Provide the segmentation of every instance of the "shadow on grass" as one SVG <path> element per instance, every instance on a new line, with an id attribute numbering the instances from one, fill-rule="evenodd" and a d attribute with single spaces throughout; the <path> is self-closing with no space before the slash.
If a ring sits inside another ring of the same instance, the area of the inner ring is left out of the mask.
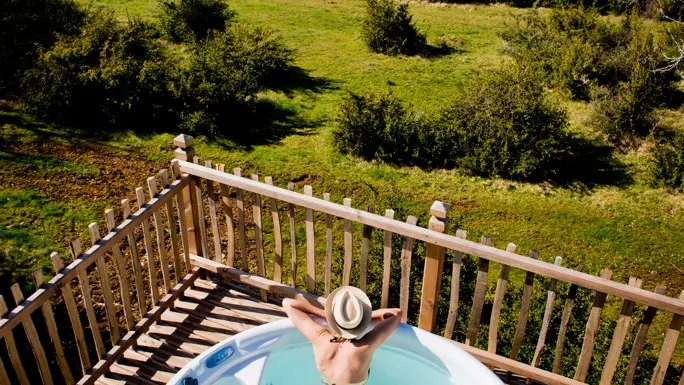
<path id="1" fill-rule="evenodd" d="M 289 108 L 269 100 L 258 100 L 254 105 L 253 110 L 238 115 L 234 115 L 228 120 L 222 133 L 216 134 L 200 133 L 226 149 L 250 149 L 256 145 L 276 143 L 290 135 L 311 135 L 321 122 L 309 120 L 300 115 L 295 108 Z M 0 126 L 15 126 L 23 130 L 29 131 L 34 135 L 37 142 L 47 143 L 56 139 L 60 139 L 68 142 L 99 141 L 111 140 L 116 134 L 129 130 L 143 138 L 162 132 L 177 134 L 184 130 L 178 128 L 177 123 L 160 126 L 107 126 L 95 123 L 81 122 L 75 122 L 71 124 L 65 124 L 46 122 L 22 112 L 8 112 L 0 111 Z M 22 141 L 25 134 L 20 131 L 5 130 L 1 138 L 9 142 Z M 194 135 L 199 133 L 187 132 Z"/>
<path id="2" fill-rule="evenodd" d="M 56 123 L 49 123 L 33 117 L 27 113 L 12 111 L 13 112 L 0 111 L 0 126 L 14 126 L 31 132 L 36 136 L 38 142 L 45 142 L 57 138 L 65 140 L 82 139 L 93 138 L 93 132 L 86 129 L 63 125 Z M 3 133 L 2 138 L 9 141 L 21 141 L 24 136 L 22 132 L 14 132 L 7 130 Z M 104 130 L 100 130 L 100 131 L 104 134 Z"/>
<path id="3" fill-rule="evenodd" d="M 292 134 L 308 135 L 321 123 L 307 120 L 298 113 L 297 108 L 266 99 L 257 99 L 252 105 L 242 111 L 228 110 L 222 111 L 219 118 L 222 122 L 217 133 L 193 132 L 187 133 L 205 135 L 226 148 L 239 148 L 248 149 L 255 145 L 275 143 Z M 0 126 L 13 125 L 32 132 L 40 142 L 44 142 L 57 138 L 65 140 L 110 140 L 120 132 L 131 131 L 144 137 L 155 133 L 166 132 L 174 134 L 180 132 L 180 115 L 172 111 L 158 116 L 139 116 L 139 113 L 123 117 L 126 122 L 113 125 L 100 122 L 96 114 L 84 114 L 67 122 L 55 121 L 44 121 L 21 111 L 12 111 L 5 108 L 0 113 Z M 337 88 L 333 81 L 323 78 L 309 76 L 309 72 L 298 67 L 290 67 L 287 71 L 268 83 L 267 89 L 282 92 L 289 96 L 297 92 L 308 92 L 319 93 Z M 20 140 L 21 133 L 6 132 L 3 136 L 11 140 Z M 178 108 L 183 103 L 178 101 Z"/>
<path id="4" fill-rule="evenodd" d="M 329 79 L 321 77 L 314 77 L 310 75 L 310 71 L 294 66 L 290 66 L 285 72 L 268 81 L 268 87 L 275 90 L 281 91 L 290 96 L 293 92 L 307 92 L 320 93 L 326 91 L 339 89 L 339 86 L 333 81 Z"/>
<path id="5" fill-rule="evenodd" d="M 34 133 L 39 141 L 57 138 L 68 140 L 109 140 L 120 132 L 131 131 L 143 136 L 161 132 L 178 133 L 184 116 L 190 116 L 186 121 L 194 122 L 195 127 L 216 123 L 217 127 L 212 129 L 213 134 L 199 128 L 195 131 L 184 129 L 188 133 L 206 135 L 231 147 L 245 147 L 276 142 L 291 134 L 305 134 L 317 126 L 317 122 L 310 122 L 298 115 L 298 108 L 292 107 L 290 103 L 280 104 L 274 101 L 258 97 L 243 103 L 235 103 L 238 107 L 233 107 L 215 104 L 208 107 L 203 105 L 201 101 L 186 100 L 185 95 L 177 96 L 170 93 L 161 95 L 160 99 L 151 104 L 147 101 L 139 106 L 133 106 L 125 113 L 115 112 L 116 123 L 111 122 L 113 118 L 108 115 L 107 106 L 92 105 L 88 106 L 80 106 L 79 113 L 63 112 L 62 116 L 51 118 L 36 117 L 16 107 L 18 104 L 0 101 L 0 125 L 15 125 Z M 263 89 L 282 93 L 290 97 L 296 93 L 319 93 L 339 88 L 334 82 L 326 78 L 311 76 L 307 70 L 291 65 L 284 71 L 263 82 Z M 20 135 L 10 132 L 3 135 L 6 139 Z M 193 115 L 201 116 L 195 122 Z M 82 100 L 85 105 L 89 104 L 87 100 Z"/>
<path id="6" fill-rule="evenodd" d="M 456 53 L 460 54 L 466 51 L 459 47 L 461 46 L 460 41 L 452 41 L 451 37 L 441 36 L 435 45 L 427 44 L 424 46 L 418 56 L 429 59 L 436 59 Z"/>
<path id="7" fill-rule="evenodd" d="M 679 88 L 675 88 L 670 91 L 668 97 L 665 104 L 665 107 L 676 109 L 684 105 L 684 91 Z"/>
<path id="8" fill-rule="evenodd" d="M 256 103 L 254 112 L 244 119 L 236 126 L 231 129 L 232 133 L 228 135 L 207 135 L 215 143 L 226 149 L 234 149 L 238 148 L 248 150 L 256 145 L 260 145 L 277 143 L 287 136 L 292 135 L 310 135 L 314 133 L 316 127 L 320 126 L 320 122 L 308 120 L 301 116 L 295 109 L 287 108 L 268 100 L 261 100 Z"/>
<path id="9" fill-rule="evenodd" d="M 556 164 L 558 172 L 546 181 L 551 184 L 580 191 L 590 190 L 598 186 L 616 186 L 623 187 L 635 183 L 627 166 L 614 157 L 615 148 L 596 141 L 574 136 L 570 142 L 570 153 Z"/>

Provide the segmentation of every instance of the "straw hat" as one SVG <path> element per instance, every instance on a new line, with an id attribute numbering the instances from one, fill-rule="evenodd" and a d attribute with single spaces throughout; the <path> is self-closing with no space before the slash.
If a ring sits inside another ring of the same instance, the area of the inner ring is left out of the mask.
<path id="1" fill-rule="evenodd" d="M 371 322 L 372 308 L 370 301 L 366 294 L 361 290 L 355 287 L 349 286 L 345 286 L 337 289 L 330 293 L 326 300 L 325 307 L 325 311 L 326 319 L 333 334 L 346 339 L 356 339 L 362 337 L 365 333 Z"/>

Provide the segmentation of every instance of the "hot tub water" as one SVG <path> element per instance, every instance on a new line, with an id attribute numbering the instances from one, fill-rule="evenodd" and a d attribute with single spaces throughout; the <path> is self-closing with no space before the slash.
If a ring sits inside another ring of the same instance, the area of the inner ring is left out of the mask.
<path id="1" fill-rule="evenodd" d="M 374 354 L 367 385 L 376 385 L 417 384 L 446 385 L 455 384 L 450 381 L 450 373 L 415 354 L 390 347 L 382 347 Z M 315 365 L 313 349 L 310 343 L 301 343 L 273 353 L 267 358 L 261 380 L 260 385 L 321 385 L 321 377 Z"/>
<path id="2" fill-rule="evenodd" d="M 295 329 L 288 319 L 259 326 L 237 334 L 214 346 L 195 358 L 175 375 L 169 383 L 173 385 L 322 385 L 321 377 L 316 368 L 312 346 L 299 331 Z M 504 385 L 499 379 L 481 363 L 448 340 L 408 325 L 402 324 L 374 354 L 367 385 Z"/>

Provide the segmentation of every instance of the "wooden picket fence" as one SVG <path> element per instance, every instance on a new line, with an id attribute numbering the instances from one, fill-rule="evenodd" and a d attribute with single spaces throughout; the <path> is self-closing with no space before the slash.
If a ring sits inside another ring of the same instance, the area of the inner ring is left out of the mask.
<path id="1" fill-rule="evenodd" d="M 632 277 L 627 284 L 611 280 L 612 271 L 604 269 L 598 277 L 561 266 L 560 256 L 553 263 L 541 262 L 533 249 L 528 256 L 518 255 L 514 243 L 501 250 L 491 246 L 492 239 L 484 235 L 479 243 L 467 240 L 467 233 L 460 229 L 455 235 L 445 234 L 450 205 L 438 201 L 431 206 L 428 226 L 420 227 L 414 215 L 399 221 L 391 209 L 376 215 L 371 205 L 359 211 L 347 197 L 341 204 L 332 202 L 328 193 L 315 197 L 311 186 L 304 186 L 303 193 L 294 192 L 294 182 L 283 188 L 275 186 L 271 177 L 242 177 L 240 168 L 226 174 L 224 165 L 200 164 L 188 135 L 181 135 L 173 141 L 178 148 L 171 165 L 172 181 L 167 170 L 160 171 L 161 192 L 154 176 L 147 180 L 148 197 L 142 188 L 136 189 L 137 210 L 132 214 L 129 201 L 122 201 L 123 220 L 117 225 L 112 209 L 104 212 L 108 233 L 102 238 L 96 223 L 89 226 L 92 247 L 83 252 L 80 239 L 71 243 L 72 262 L 65 267 L 60 255 L 52 254 L 55 276 L 46 284 L 40 271 L 33 273 L 37 291 L 25 299 L 17 284 L 11 287 L 16 307 L 10 311 L 0 295 L 0 336 L 7 350 L 7 362 L 0 357 L 0 384 L 9 384 L 12 377 L 23 385 L 31 383 L 16 341 L 22 325 L 43 383 L 93 384 L 110 366 L 186 290 L 199 275 L 209 273 L 259 290 L 263 302 L 271 295 L 303 297 L 320 304 L 336 282 L 346 286 L 352 282 L 353 267 L 358 256 L 358 286 L 366 291 L 373 230 L 383 231 L 380 306 L 399 306 L 408 320 L 412 293 L 411 268 L 417 242 L 426 245 L 418 322 L 419 327 L 428 331 L 436 330 L 446 250 L 451 250 L 451 288 L 444 337 L 452 340 L 458 317 L 462 258 L 466 253 L 478 259 L 477 275 L 464 343 L 456 343 L 492 368 L 548 384 L 580 384 L 586 381 L 594 355 L 597 333 L 608 294 L 622 302 L 599 384 L 612 384 L 637 305 L 644 308 L 629 356 L 625 384 L 633 384 L 651 324 L 658 312 L 669 313 L 671 318 L 649 384 L 664 384 L 684 319 L 684 291 L 678 299 L 664 295 L 666 288 L 659 286 L 652 292 L 641 289 L 642 281 Z M 567 330 L 579 288 L 594 291 L 594 297 L 573 378 L 560 375 Z M 511 269 L 521 269 L 525 276 L 511 352 L 507 358 L 497 353 L 499 323 Z M 535 275 L 549 279 L 545 309 L 533 358 L 528 364 L 518 361 L 532 306 Z M 64 304 L 81 364 L 78 374 L 68 365 L 52 303 Z M 401 253 L 398 303 L 390 303 L 392 237 L 403 237 Z M 547 342 L 558 281 L 569 284 L 556 340 Z M 488 320 L 483 320 L 491 263 L 501 265 Z M 305 271 L 298 272 L 297 212 L 304 211 Z M 334 248 L 337 240 L 342 239 L 343 255 L 341 280 L 333 279 Z M 555 342 L 552 371 L 538 368 L 545 345 Z M 474 346 L 482 322 L 489 323 L 487 345 L 483 350 Z M 273 242 L 265 245 L 264 211 L 269 211 Z M 315 234 L 315 212 L 325 219 L 325 234 Z M 362 226 L 360 254 L 354 246 L 354 226 Z M 343 234 L 335 238 L 335 220 L 343 220 Z M 285 238 L 289 238 L 290 266 L 285 266 Z M 325 238 L 325 255 L 317 255 L 316 244 Z M 93 295 L 93 286 L 101 294 L 104 310 L 99 312 L 100 298 Z M 297 288 L 297 277 L 305 276 L 305 287 Z M 267 253 L 274 270 L 267 273 Z M 51 366 L 47 357 L 54 357 L 57 364 Z M 289 237 L 283 237 L 284 227 L 289 228 Z M 684 375 L 679 374 L 679 385 L 684 385 Z"/>

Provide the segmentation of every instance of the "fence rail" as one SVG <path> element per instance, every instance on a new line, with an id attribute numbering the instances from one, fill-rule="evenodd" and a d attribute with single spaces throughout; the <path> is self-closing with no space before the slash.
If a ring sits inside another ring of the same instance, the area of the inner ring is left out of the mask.
<path id="1" fill-rule="evenodd" d="M 4 340 L 16 381 L 22 385 L 36 382 L 25 367 L 27 355 L 21 354 L 15 338 L 16 328 L 23 327 L 35 360 L 28 364 L 37 366 L 42 383 L 52 384 L 59 375 L 64 383 L 71 384 L 99 367 L 93 364 L 93 355 L 96 362 L 107 355 L 106 345 L 118 346 L 121 335 L 134 329 L 136 318 L 144 320 L 149 308 L 157 308 L 160 303 L 159 290 L 168 293 L 172 276 L 165 269 L 161 288 L 156 284 L 158 256 L 163 257 L 168 244 L 174 251 L 175 280 L 180 280 L 190 266 L 188 257 L 186 263 L 180 262 L 177 232 L 186 233 L 184 225 L 176 221 L 172 206 L 180 192 L 191 184 L 192 176 L 181 176 L 177 169 L 174 175 L 179 176 L 171 183 L 166 169 L 159 174 L 164 189 L 158 191 L 155 178 L 148 179 L 148 199 L 141 187 L 137 191 L 138 211 L 131 213 L 129 200 L 122 201 L 123 220 L 116 225 L 113 209 L 106 209 L 104 219 L 108 233 L 102 238 L 97 223 L 90 223 L 89 230 L 92 246 L 83 252 L 81 239 L 72 240 L 70 250 L 74 260 L 65 267 L 62 257 L 55 252 L 51 255 L 55 276 L 46 283 L 40 270 L 32 272 L 37 290 L 25 299 L 18 285 L 14 284 L 11 289 L 16 306 L 10 313 L 4 298 L 0 295 L 0 339 Z M 61 309 L 68 317 L 78 352 L 81 373 L 74 373 L 67 360 L 52 304 L 53 299 L 65 306 Z M 51 346 L 43 346 L 33 315 L 39 309 L 43 316 L 37 321 L 47 329 Z M 105 324 L 99 322 L 93 288 L 97 289 L 105 306 Z M 0 384 L 10 384 L 10 376 L 4 363 L 0 359 Z M 52 373 L 47 358 L 52 350 L 56 354 L 59 373 Z M 157 244 L 156 248 L 150 243 L 149 218 L 154 218 Z M 138 249 L 136 234 L 142 228 L 145 242 L 144 253 Z M 162 270 L 169 267 L 169 262 L 160 257 Z M 143 287 L 143 278 L 151 284 L 148 288 Z M 141 259 L 147 263 L 147 270 L 143 271 Z M 81 313 L 86 315 L 87 323 L 82 322 Z M 166 209 L 166 222 L 161 216 Z M 133 278 L 128 276 L 128 270 L 133 272 Z M 168 229 L 170 237 L 165 234 Z"/>
<path id="2" fill-rule="evenodd" d="M 503 250 L 450 235 L 437 232 L 431 229 L 413 225 L 393 219 L 313 197 L 248 179 L 229 174 L 181 160 L 179 163 L 181 171 L 192 175 L 285 202 L 308 209 L 331 215 L 357 223 L 390 232 L 441 247 L 487 259 L 501 264 L 605 293 L 659 308 L 659 309 L 684 316 L 684 302 L 678 299 L 634 287 L 553 264 L 526 257 Z"/>
<path id="3" fill-rule="evenodd" d="M 257 251 L 257 275 L 263 276 L 264 230 L 258 201 L 263 197 L 270 202 L 274 213 L 273 238 L 282 240 L 277 201 L 287 206 L 290 223 L 292 259 L 291 273 L 297 277 L 297 262 L 293 230 L 295 209 L 304 211 L 306 280 L 301 288 L 313 294 L 327 294 L 331 289 L 331 262 L 334 239 L 343 244 L 341 284 L 350 284 L 354 259 L 358 258 L 358 284 L 365 289 L 368 283 L 368 260 L 373 230 L 383 231 L 381 290 L 379 303 L 385 307 L 388 297 L 393 234 L 404 239 L 401 255 L 401 276 L 399 306 L 408 314 L 411 289 L 411 262 L 414 242 L 425 243 L 425 249 L 418 326 L 429 331 L 435 330 L 445 262 L 445 249 L 452 253 L 452 274 L 448 314 L 444 335 L 451 340 L 459 311 L 461 257 L 466 254 L 479 259 L 465 342 L 466 346 L 474 347 L 482 323 L 485 304 L 491 305 L 486 352 L 476 349 L 478 357 L 493 367 L 499 367 L 551 383 L 581 384 L 587 380 L 594 354 L 598 329 L 609 294 L 622 303 L 599 383 L 612 384 L 633 317 L 635 306 L 647 306 L 647 314 L 639 323 L 640 334 L 636 336 L 629 362 L 639 362 L 646 334 L 653 316 L 658 311 L 671 313 L 672 318 L 650 384 L 663 384 L 665 371 L 673 356 L 684 311 L 684 291 L 679 298 L 668 297 L 661 288 L 653 292 L 641 288 L 642 281 L 632 277 L 627 284 L 611 280 L 612 272 L 605 268 L 599 276 L 563 267 L 559 256 L 554 263 L 540 261 L 536 251 L 532 250 L 529 257 L 516 254 L 516 245 L 510 243 L 504 251 L 491 246 L 492 239 L 484 235 L 479 243 L 467 239 L 467 233 L 460 229 L 455 236 L 445 233 L 450 205 L 436 201 L 432 206 L 427 227 L 418 226 L 414 217 L 408 217 L 406 223 L 394 218 L 394 212 L 388 209 L 384 215 L 376 214 L 373 205 L 366 205 L 366 211 L 353 208 L 349 198 L 344 198 L 342 204 L 332 202 L 328 193 L 319 194 L 323 199 L 314 196 L 312 186 L 304 185 L 303 193 L 295 192 L 291 182 L 286 189 L 274 186 L 272 177 L 265 177 L 265 184 L 256 173 L 249 178 L 242 177 L 239 168 L 232 174 L 223 172 L 221 164 L 216 169 L 200 165 L 188 143 L 179 145 L 178 155 L 190 149 L 193 161 L 180 155 L 176 161 L 181 171 L 199 178 L 208 186 L 216 182 L 224 194 L 221 198 L 231 200 L 225 193 L 231 190 L 236 191 L 238 218 L 227 215 L 227 219 L 239 229 L 254 227 L 255 246 Z M 575 298 L 579 289 L 593 290 L 594 296 L 573 378 L 559 376 L 566 341 L 565 337 L 573 311 Z M 510 358 L 497 355 L 499 323 L 511 269 L 521 269 L 526 275 Z M 535 276 L 547 278 L 548 284 L 543 315 L 533 356 L 529 364 L 512 365 L 510 360 L 518 360 L 521 347 L 528 330 Z M 551 321 L 558 296 L 556 286 L 560 281 L 569 285 L 553 354 L 553 366 L 551 372 L 538 369 L 545 346 L 551 329 Z M 498 263 L 500 267 L 493 301 L 487 299 L 490 263 Z M 208 258 L 220 264 L 222 253 L 214 247 L 214 253 L 192 255 L 193 262 L 209 269 Z M 281 249 L 274 259 L 274 279 L 281 285 L 284 266 Z M 251 266 L 243 261 L 249 257 L 247 241 L 243 239 L 239 248 L 242 259 L 242 270 L 249 271 Z M 314 231 L 316 212 L 325 217 L 325 234 Z M 252 196 L 252 224 L 246 212 L 240 206 L 246 196 Z M 263 282 L 259 285 L 244 276 L 226 274 L 233 279 L 242 279 L 265 290 L 271 290 L 275 287 Z M 354 245 L 354 226 L 362 227 L 359 251 Z M 343 222 L 342 235 L 335 237 L 332 224 L 336 219 Z M 317 254 L 316 244 L 319 237 L 325 240 L 325 256 Z M 315 275 L 322 265 L 323 293 L 315 293 L 320 278 Z M 634 380 L 634 366 L 627 368 L 628 385 Z M 229 254 L 234 255 L 238 252 L 234 242 Z M 216 229 L 206 230 L 214 234 L 220 234 Z M 241 230 L 239 235 L 244 238 L 247 231 Z"/>
<path id="4" fill-rule="evenodd" d="M 171 162 L 171 182 L 168 169 L 147 180 L 147 195 L 142 187 L 135 190 L 139 209 L 132 214 L 130 201 L 122 201 L 122 221 L 117 225 L 114 210 L 106 210 L 104 223 L 108 233 L 101 237 L 97 223 L 89 225 L 91 247 L 83 253 L 80 239 L 70 243 L 73 260 L 65 267 L 59 254 L 51 254 L 55 276 L 46 284 L 40 271 L 33 272 L 37 291 L 25 299 L 17 284 L 11 288 L 16 307 L 10 310 L 0 295 L 0 339 L 4 339 L 9 361 L 0 360 L 0 384 L 10 384 L 10 378 L 27 385 L 37 377 L 25 368 L 27 356 L 14 337 L 22 325 L 34 359 L 29 364 L 37 369 L 43 383 L 92 384 L 187 289 L 202 271 L 254 288 L 264 301 L 270 295 L 301 298 L 319 306 L 335 285 L 357 282 L 362 289 L 379 288 L 377 302 L 383 306 L 399 305 L 404 311 L 404 321 L 414 319 L 408 310 L 419 311 L 417 325 L 430 332 L 442 327 L 444 336 L 452 341 L 464 306 L 462 277 L 466 254 L 477 258 L 472 277 L 473 289 L 462 347 L 489 366 L 550 384 L 584 384 L 591 369 L 600 324 L 609 295 L 621 303 L 598 384 L 613 384 L 626 341 L 634 338 L 625 371 L 625 384 L 633 385 L 656 313 L 670 313 L 670 318 L 649 385 L 664 384 L 684 319 L 684 291 L 678 299 L 667 296 L 662 285 L 652 292 L 641 288 L 643 281 L 633 277 L 625 284 L 611 280 L 612 271 L 604 269 L 599 277 L 562 266 L 560 256 L 552 264 L 539 260 L 535 249 L 527 256 L 516 254 L 517 246 L 510 243 L 504 251 L 491 246 L 492 239 L 484 235 L 478 243 L 467 239 L 467 232 L 459 229 L 455 235 L 446 234 L 450 205 L 438 201 L 432 205 L 427 227 L 419 226 L 416 216 L 408 216 L 404 223 L 390 208 L 380 215 L 371 204 L 356 210 L 348 197 L 340 204 L 332 202 L 329 194 L 315 194 L 311 186 L 304 186 L 303 193 L 295 192 L 293 182 L 285 188 L 275 187 L 272 177 L 243 177 L 240 168 L 226 174 L 224 165 L 205 161 L 202 166 L 191 145 L 192 138 L 183 134 L 174 140 L 176 159 Z M 571 379 L 560 374 L 571 319 L 580 288 L 594 291 L 576 366 Z M 505 300 L 512 281 L 512 269 L 521 269 L 525 275 L 508 357 L 500 356 L 500 318 L 509 302 Z M 535 277 L 544 277 L 546 283 L 544 309 L 531 361 L 522 363 L 519 354 L 530 325 Z M 68 363 L 56 317 L 57 311 L 69 320 L 80 366 L 79 370 Z M 538 368 L 551 343 L 548 336 L 557 331 L 550 371 Z M 489 301 L 490 267 L 499 266 L 493 295 Z M 552 323 L 555 302 L 564 300 L 559 326 Z M 638 306 L 644 308 L 635 333 L 630 333 Z M 449 298 L 440 299 L 445 281 L 450 281 Z M 377 258 L 376 274 L 370 275 L 370 257 Z M 413 287 L 412 276 L 423 275 L 420 287 Z M 478 338 L 484 323 L 488 325 L 487 339 Z M 560 282 L 570 285 L 563 295 L 557 289 Z M 421 271 L 415 271 L 417 261 L 423 260 Z M 333 264 L 339 268 L 339 277 L 334 277 Z M 373 237 L 374 231 L 382 231 L 382 238 Z M 57 363 L 48 364 L 54 351 Z M 300 253 L 306 266 L 298 267 Z M 401 238 L 400 249 L 392 240 Z M 446 319 L 437 319 L 441 311 Z"/>

